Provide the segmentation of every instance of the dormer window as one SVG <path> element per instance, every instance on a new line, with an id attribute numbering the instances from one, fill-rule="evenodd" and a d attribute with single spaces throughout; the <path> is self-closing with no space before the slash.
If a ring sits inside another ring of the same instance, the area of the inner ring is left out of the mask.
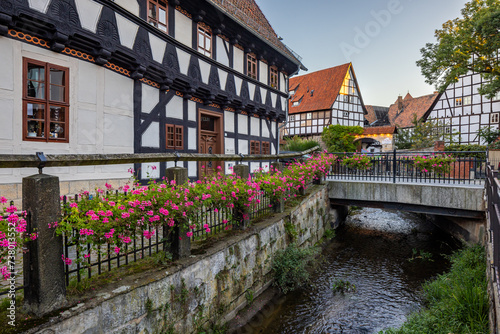
<path id="1" fill-rule="evenodd" d="M 247 54 L 247 74 L 250 78 L 257 79 L 257 60 L 254 54 Z"/>
<path id="2" fill-rule="evenodd" d="M 198 24 L 198 51 L 206 56 L 211 57 L 212 49 L 212 34 L 210 28 L 202 24 Z"/>
<path id="3" fill-rule="evenodd" d="M 275 66 L 271 66 L 270 69 L 270 86 L 273 88 L 278 88 L 278 70 Z"/>
<path id="4" fill-rule="evenodd" d="M 296 101 L 292 103 L 292 107 L 293 105 L 294 107 L 299 105 L 300 103 L 300 101 Z"/>
<path id="5" fill-rule="evenodd" d="M 148 0 L 148 17 L 147 19 L 148 23 L 165 32 L 167 32 L 167 5 L 166 1 L 156 0 Z"/>

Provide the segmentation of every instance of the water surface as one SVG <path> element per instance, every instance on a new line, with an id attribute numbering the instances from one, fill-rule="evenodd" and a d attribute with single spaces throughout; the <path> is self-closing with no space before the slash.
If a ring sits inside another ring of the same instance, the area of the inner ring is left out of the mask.
<path id="1" fill-rule="evenodd" d="M 242 332 L 253 333 L 374 333 L 387 328 L 400 326 L 408 315 L 421 307 L 421 283 L 448 269 L 448 263 L 444 255 L 458 248 L 458 242 L 419 218 L 414 214 L 365 208 L 359 211 L 349 217 L 345 225 L 337 230 L 337 236 L 332 243 L 327 246 L 323 252 L 324 260 L 314 273 L 310 285 L 303 289 L 272 301 Z M 343 294 L 333 292 L 332 285 L 338 279 L 347 280 L 356 286 L 356 291 Z M 414 250 L 419 254 L 432 254 L 432 261 L 415 258 Z"/>

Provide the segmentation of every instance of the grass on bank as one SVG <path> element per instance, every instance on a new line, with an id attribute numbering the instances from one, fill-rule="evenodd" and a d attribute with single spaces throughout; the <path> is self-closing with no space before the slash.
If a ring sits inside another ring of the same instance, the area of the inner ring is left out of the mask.
<path id="1" fill-rule="evenodd" d="M 451 256 L 451 267 L 450 271 L 423 285 L 424 298 L 426 305 L 424 309 L 410 316 L 403 326 L 398 329 L 390 329 L 384 332 L 388 334 L 400 334 L 404 333 L 417 334 L 450 334 L 487 334 L 489 330 L 488 318 L 489 312 L 489 302 L 487 292 L 486 265 L 486 257 L 484 247 L 477 245 L 457 252 Z"/>

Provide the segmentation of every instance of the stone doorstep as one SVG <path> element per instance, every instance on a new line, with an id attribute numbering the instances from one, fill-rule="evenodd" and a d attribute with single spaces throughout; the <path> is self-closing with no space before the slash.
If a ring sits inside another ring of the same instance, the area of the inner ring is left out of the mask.
<path id="1" fill-rule="evenodd" d="M 146 286 L 152 282 L 174 274 L 192 265 L 200 260 L 204 259 L 234 245 L 243 240 L 259 234 L 259 232 L 278 222 L 298 210 L 300 210 L 303 203 L 310 199 L 325 188 L 325 185 L 316 185 L 309 187 L 303 201 L 294 207 L 286 209 L 284 213 L 275 213 L 270 217 L 250 227 L 241 233 L 219 241 L 207 249 L 206 253 L 178 260 L 171 265 L 167 267 L 159 269 L 155 269 L 127 276 L 118 282 L 111 283 L 98 291 L 87 293 L 80 297 L 71 297 L 68 303 L 59 316 L 50 318 L 47 322 L 23 332 L 27 334 L 37 333 L 42 330 L 73 316 L 77 315 L 100 305 L 103 301 L 108 300 L 122 294 L 128 293 L 140 287 Z M 246 305 L 240 305 L 239 311 Z M 266 289 L 260 289 L 261 293 Z"/>

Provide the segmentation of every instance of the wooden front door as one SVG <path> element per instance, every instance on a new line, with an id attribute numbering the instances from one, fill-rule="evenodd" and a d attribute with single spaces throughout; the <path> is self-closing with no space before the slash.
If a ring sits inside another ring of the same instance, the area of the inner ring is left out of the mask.
<path id="1" fill-rule="evenodd" d="M 200 112 L 199 133 L 199 153 L 208 154 L 222 154 L 222 130 L 221 128 L 222 122 L 220 114 L 202 111 Z M 217 167 L 222 166 L 222 162 L 210 161 L 201 161 L 199 164 L 200 177 L 213 175 L 213 174 L 217 173 Z"/>

